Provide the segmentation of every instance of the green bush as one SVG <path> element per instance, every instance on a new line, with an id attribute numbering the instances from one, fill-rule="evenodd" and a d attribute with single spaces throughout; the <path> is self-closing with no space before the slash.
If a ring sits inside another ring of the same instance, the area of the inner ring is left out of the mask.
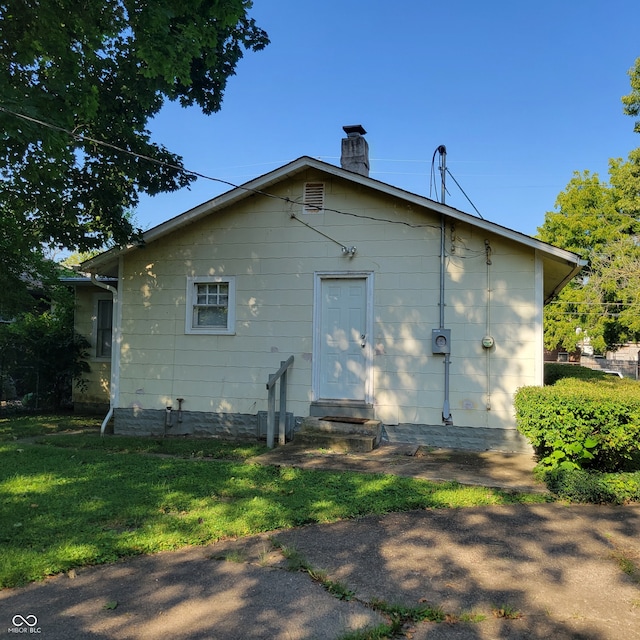
<path id="1" fill-rule="evenodd" d="M 550 491 L 558 496 L 575 502 L 588 503 L 603 503 L 622 504 L 633 501 L 640 502 L 640 472 L 630 473 L 604 473 L 579 469 L 563 469 L 557 468 L 543 473 L 542 478 L 546 483 Z"/>
<path id="2" fill-rule="evenodd" d="M 545 363 L 544 368 L 544 385 L 553 385 L 559 380 L 565 378 L 572 378 L 582 380 L 600 380 L 609 378 L 610 376 L 601 371 L 578 365 L 555 363 Z"/>
<path id="3" fill-rule="evenodd" d="M 22 398 L 25 407 L 37 409 L 49 408 L 56 409 L 67 408 L 71 405 L 72 387 L 74 383 L 81 387 L 84 383 L 84 374 L 89 371 L 87 348 L 89 344 L 85 339 L 74 331 L 73 324 L 74 302 L 71 293 L 61 289 L 56 295 L 55 304 L 51 310 L 24 313 L 17 316 L 14 322 L 0 325 L 0 378 L 13 380 L 12 395 Z"/>
<path id="4" fill-rule="evenodd" d="M 515 397 L 516 418 L 518 430 L 529 439 L 540 459 L 540 466 L 548 468 L 575 469 L 585 468 L 611 472 L 621 470 L 628 466 L 640 450 L 640 386 L 636 381 L 603 377 L 584 380 L 565 378 L 558 380 L 553 386 L 537 387 L 525 387 L 518 390 Z"/>

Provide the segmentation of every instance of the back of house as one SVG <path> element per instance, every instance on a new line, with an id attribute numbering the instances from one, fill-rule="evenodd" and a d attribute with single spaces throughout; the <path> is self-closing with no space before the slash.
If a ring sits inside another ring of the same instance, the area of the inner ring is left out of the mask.
<path id="1" fill-rule="evenodd" d="M 144 233 L 144 245 L 106 252 L 82 265 L 94 276 L 95 287 L 77 288 L 79 328 L 94 344 L 93 364 L 99 371 L 74 400 L 85 407 L 96 402 L 110 403 L 116 434 L 183 434 L 251 437 L 264 436 L 268 378 L 292 355 L 294 360 L 287 377 L 286 406 L 290 435 L 305 416 L 356 417 L 380 421 L 385 437 L 393 441 L 472 449 L 521 450 L 527 446 L 515 429 L 513 394 L 519 386 L 543 384 L 542 306 L 581 268 L 577 256 L 505 228 L 368 177 L 368 150 L 362 127 L 348 127 L 342 145 L 342 167 L 304 157 L 211 200 Z"/>

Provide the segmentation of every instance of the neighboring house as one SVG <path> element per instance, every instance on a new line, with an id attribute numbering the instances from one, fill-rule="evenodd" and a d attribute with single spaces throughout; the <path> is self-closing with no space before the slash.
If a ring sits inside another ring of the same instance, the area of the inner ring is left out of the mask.
<path id="1" fill-rule="evenodd" d="M 620 374 L 625 378 L 640 379 L 640 346 L 636 343 L 630 343 L 625 345 L 621 345 L 619 351 L 607 351 L 606 356 L 594 356 L 582 355 L 578 364 L 594 369 L 598 369 L 610 372 L 616 372 Z"/>
<path id="2" fill-rule="evenodd" d="M 640 343 L 626 343 L 617 346 L 616 350 L 610 350 L 606 352 L 605 359 L 615 361 L 617 360 L 622 361 L 632 361 L 636 362 L 640 361 Z"/>
<path id="3" fill-rule="evenodd" d="M 616 350 L 608 350 L 605 355 L 595 355 L 587 339 L 576 351 L 570 353 L 560 349 L 544 351 L 545 362 L 552 362 L 576 364 L 593 369 L 620 373 L 623 377 L 640 379 L 640 343 L 629 343 L 618 345 Z"/>
<path id="4" fill-rule="evenodd" d="M 267 410 L 267 380 L 293 354 L 287 389 L 287 408 L 295 417 L 355 415 L 381 420 L 388 440 L 464 448 L 516 450 L 527 446 L 515 429 L 513 394 L 519 386 L 543 384 L 543 306 L 582 268 L 577 255 L 368 177 L 368 147 L 360 126 L 345 128 L 341 168 L 305 156 L 213 199 L 144 233 L 144 245 L 105 252 L 81 265 L 86 272 L 116 279 L 110 389 L 115 433 L 257 435 L 260 413 Z M 108 290 L 78 291 L 78 330 L 104 344 L 97 304 Z M 94 317 L 91 329 L 80 317 Z"/>
<path id="5" fill-rule="evenodd" d="M 73 393 L 74 409 L 77 412 L 108 413 L 110 406 L 110 392 L 113 322 L 113 293 L 104 287 L 117 287 L 117 278 L 99 278 L 95 284 L 89 277 L 78 277 L 76 278 L 64 278 L 63 282 L 74 287 L 75 293 L 75 317 L 74 322 L 76 331 L 90 342 L 88 362 L 90 366 L 90 372 L 83 374 L 84 384 L 79 388 L 74 387 Z"/>

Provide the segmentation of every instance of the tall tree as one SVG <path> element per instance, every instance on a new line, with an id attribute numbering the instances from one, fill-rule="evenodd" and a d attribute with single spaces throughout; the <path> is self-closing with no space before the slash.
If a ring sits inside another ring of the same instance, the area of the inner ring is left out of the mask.
<path id="1" fill-rule="evenodd" d="M 575 172 L 564 191 L 557 196 L 555 210 L 546 214 L 543 226 L 538 229 L 538 238 L 544 241 L 577 253 L 584 259 L 589 259 L 594 252 L 600 251 L 602 247 L 622 233 L 629 232 L 632 221 L 622 212 L 618 211 L 614 194 L 607 184 L 602 182 L 597 174 L 585 171 L 581 173 Z"/>
<path id="2" fill-rule="evenodd" d="M 626 227 L 626 218 L 620 216 L 610 187 L 599 179 L 598 175 L 585 170 L 582 174 L 575 173 L 564 191 L 557 196 L 555 210 L 546 214 L 544 223 L 538 230 L 538 239 L 575 252 L 589 262 L 583 272 L 563 289 L 557 299 L 545 307 L 545 347 L 552 349 L 559 345 L 572 352 L 588 335 L 591 344 L 599 351 L 606 349 L 609 321 L 609 316 L 603 312 L 601 296 L 593 287 L 592 273 L 595 266 L 593 258 L 605 252 L 607 247 Z"/>
<path id="3" fill-rule="evenodd" d="M 13 237 L 37 253 L 41 244 L 85 251 L 111 243 L 127 243 L 137 232 L 126 213 L 136 207 L 139 192 L 151 194 L 176 190 L 189 184 L 194 178 L 182 171 L 182 159 L 151 139 L 147 124 L 167 100 L 200 107 L 206 115 L 219 110 L 228 79 L 234 72 L 245 50 L 259 50 L 268 44 L 268 37 L 248 15 L 252 2 L 245 0 L 0 0 L 0 208 L 1 242 L 11 244 Z M 25 265 L 13 265 L 14 277 Z M 132 154 L 121 153 L 114 147 L 124 148 Z M 27 247 L 20 254 L 28 257 Z"/>
<path id="4" fill-rule="evenodd" d="M 634 116 L 640 116 L 640 57 L 637 58 L 633 67 L 627 72 L 630 77 L 631 91 L 628 95 L 622 97 L 622 101 L 624 106 L 624 111 L 627 115 Z M 640 120 L 636 120 L 634 128 L 634 131 L 640 133 Z"/>
<path id="5" fill-rule="evenodd" d="M 32 309 L 36 301 L 30 292 L 35 284 L 50 280 L 53 273 L 52 265 L 47 261 L 39 244 L 38 238 L 31 235 L 30 225 L 12 215 L 0 204 L 0 321 L 11 319 L 20 311 Z"/>
<path id="6" fill-rule="evenodd" d="M 625 342 L 640 339 L 640 147 L 630 153 L 627 160 L 613 159 L 609 160 L 609 183 L 602 183 L 597 175 L 587 172 L 575 173 L 567 187 L 557 198 L 555 211 L 547 212 L 543 226 L 538 229 L 538 238 L 575 252 L 588 261 L 588 265 L 579 277 L 562 290 L 559 298 L 545 308 L 545 344 L 549 349 L 560 345 L 570 351 L 588 341 L 598 353 Z M 625 113 L 633 116 L 640 115 L 640 57 L 630 71 L 632 92 L 622 98 Z M 640 132 L 640 120 L 635 125 L 635 130 Z"/>

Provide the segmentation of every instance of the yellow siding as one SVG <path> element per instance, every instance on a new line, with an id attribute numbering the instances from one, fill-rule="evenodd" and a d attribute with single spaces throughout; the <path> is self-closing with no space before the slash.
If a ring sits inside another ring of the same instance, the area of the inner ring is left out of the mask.
<path id="1" fill-rule="evenodd" d="M 267 408 L 266 380 L 290 354 L 296 357 L 289 379 L 288 410 L 306 416 L 312 399 L 313 293 L 315 272 L 342 271 L 372 272 L 374 276 L 373 396 L 378 418 L 388 423 L 440 424 L 443 398 L 443 358 L 431 353 L 431 331 L 439 325 L 440 219 L 392 199 L 373 195 L 337 178 L 329 180 L 312 172 L 272 188 L 272 192 L 300 200 L 305 180 L 324 180 L 326 187 L 325 207 L 367 217 L 363 218 L 331 212 L 302 216 L 300 205 L 258 196 L 248 198 L 225 213 L 213 215 L 124 256 L 120 406 L 157 410 L 184 397 L 184 410 L 253 413 Z M 533 251 L 459 223 L 453 231 L 447 226 L 445 325 L 451 329 L 451 409 L 457 426 L 513 428 L 512 396 L 518 386 L 535 383 L 535 362 L 541 343 L 535 287 L 535 257 Z M 235 275 L 236 291 L 235 335 L 185 335 L 187 276 Z M 354 258 L 344 256 L 339 245 L 290 217 L 294 213 L 340 244 L 358 247 Z M 480 344 L 488 329 L 497 343 L 489 353 Z M 491 266 L 486 264 L 485 239 L 491 241 Z"/>
<path id="2" fill-rule="evenodd" d="M 111 371 L 111 359 L 96 358 L 95 331 L 95 322 L 96 302 L 97 298 L 109 298 L 110 294 L 106 291 L 92 286 L 78 286 L 76 290 L 75 307 L 75 330 L 90 342 L 88 362 L 91 371 L 83 376 L 87 388 L 74 385 L 73 392 L 73 400 L 76 407 L 83 409 L 100 409 L 109 404 L 109 390 Z"/>

